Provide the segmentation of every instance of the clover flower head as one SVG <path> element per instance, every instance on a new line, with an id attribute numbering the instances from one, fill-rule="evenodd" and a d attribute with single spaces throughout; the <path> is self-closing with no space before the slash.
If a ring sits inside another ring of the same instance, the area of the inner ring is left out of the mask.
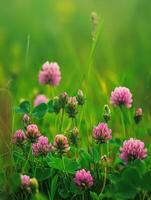
<path id="1" fill-rule="evenodd" d="M 26 175 L 21 175 L 21 189 L 24 191 L 26 191 L 30 193 L 31 192 L 30 183 L 30 177 Z"/>
<path id="2" fill-rule="evenodd" d="M 55 62 L 51 62 L 49 63 L 48 61 L 44 63 L 42 67 L 42 69 L 39 73 L 39 83 L 42 84 L 48 84 L 52 86 L 58 86 L 60 82 L 61 78 L 61 73 L 59 65 Z"/>
<path id="3" fill-rule="evenodd" d="M 13 136 L 12 139 L 12 143 L 18 145 L 18 146 L 22 145 L 26 138 L 24 132 L 21 130 L 17 130 Z"/>
<path id="4" fill-rule="evenodd" d="M 53 148 L 52 147 L 52 146 L 49 142 L 47 137 L 42 136 L 41 135 L 38 139 L 37 143 L 32 144 L 32 149 L 34 157 L 35 156 L 40 156 L 40 155 L 44 156 L 51 152 Z"/>
<path id="5" fill-rule="evenodd" d="M 132 98 L 132 94 L 128 88 L 124 87 L 116 87 L 111 93 L 110 101 L 111 103 L 112 104 L 116 106 L 120 106 L 124 105 L 128 108 L 130 108 L 132 105 L 133 100 Z"/>
<path id="6" fill-rule="evenodd" d="M 96 141 L 98 143 L 105 143 L 112 138 L 112 134 L 111 136 L 112 131 L 113 130 L 109 129 L 107 124 L 105 123 L 100 123 L 95 127 L 93 129 L 93 137 Z"/>
<path id="7" fill-rule="evenodd" d="M 131 138 L 128 140 L 124 141 L 123 145 L 124 146 L 120 147 L 120 158 L 126 163 L 133 161 L 137 159 L 143 160 L 143 159 L 147 157 L 147 149 L 145 147 L 145 143 L 140 140 L 132 138 Z"/>
<path id="8" fill-rule="evenodd" d="M 82 170 L 78 170 L 75 175 L 74 180 L 74 181 L 79 188 L 84 189 L 90 188 L 93 184 L 93 178 L 90 172 L 85 170 L 86 169 L 80 169 Z"/>
<path id="9" fill-rule="evenodd" d="M 41 94 L 37 95 L 34 101 L 34 106 L 37 106 L 43 103 L 48 103 L 48 100 L 46 96 Z"/>

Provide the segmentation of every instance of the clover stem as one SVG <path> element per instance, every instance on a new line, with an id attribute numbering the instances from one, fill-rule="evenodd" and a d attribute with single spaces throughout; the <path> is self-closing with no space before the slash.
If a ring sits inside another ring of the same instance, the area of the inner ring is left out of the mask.
<path id="1" fill-rule="evenodd" d="M 61 133 L 62 130 L 63 123 L 64 117 L 64 108 L 62 108 L 61 116 L 60 127 L 59 129 Z"/>
<path id="2" fill-rule="evenodd" d="M 85 198 L 84 195 L 84 191 L 82 194 L 82 200 L 86 199 Z"/>
<path id="3" fill-rule="evenodd" d="M 26 161 L 22 169 L 23 173 L 24 172 L 24 168 L 25 169 L 28 162 L 29 162 L 31 151 L 32 153 L 32 146 L 30 146 L 30 151 L 29 149 L 28 155 L 26 159 Z"/>
<path id="4" fill-rule="evenodd" d="M 107 176 L 107 167 L 105 167 L 104 170 L 104 177 L 103 184 L 100 194 L 102 194 L 105 188 Z"/>
<path id="5" fill-rule="evenodd" d="M 122 110 L 122 108 L 120 106 L 121 118 L 122 127 L 124 134 L 125 139 L 126 137 L 126 131 L 125 127 L 124 116 Z"/>

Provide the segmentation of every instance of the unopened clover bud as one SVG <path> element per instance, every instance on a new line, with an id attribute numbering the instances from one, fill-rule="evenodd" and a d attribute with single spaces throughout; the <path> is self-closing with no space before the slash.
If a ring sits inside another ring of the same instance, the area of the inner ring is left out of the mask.
<path id="1" fill-rule="evenodd" d="M 39 188 L 38 182 L 36 178 L 31 178 L 30 180 L 30 184 L 32 192 L 37 193 L 38 192 L 38 188 Z"/>
<path id="2" fill-rule="evenodd" d="M 61 155 L 68 152 L 70 149 L 68 142 L 68 141 L 67 137 L 62 134 L 57 134 L 59 135 L 56 135 L 54 140 L 54 144 L 53 147 L 54 145 L 54 150 L 59 154 Z"/>
<path id="3" fill-rule="evenodd" d="M 65 92 L 64 92 L 60 94 L 59 97 L 59 101 L 62 108 L 66 108 L 65 107 L 68 101 L 68 94 Z"/>
<path id="4" fill-rule="evenodd" d="M 77 93 L 76 99 L 77 99 L 79 105 L 84 105 L 85 101 L 85 98 L 83 94 L 83 91 L 79 89 Z"/>
<path id="5" fill-rule="evenodd" d="M 23 119 L 22 118 L 25 128 L 30 122 L 30 118 L 28 114 L 24 114 Z"/>
<path id="6" fill-rule="evenodd" d="M 106 123 L 107 122 L 111 119 L 111 113 L 110 109 L 108 105 L 104 105 L 104 110 L 103 117 Z"/>
<path id="7" fill-rule="evenodd" d="M 67 112 L 69 117 L 71 118 L 75 118 L 75 117 L 78 112 L 77 105 L 78 107 L 78 102 L 76 98 L 77 97 L 69 97 L 68 100 L 68 102 L 66 106 L 66 112 Z"/>
<path id="8" fill-rule="evenodd" d="M 134 119 L 136 124 L 137 124 L 142 120 L 143 112 L 142 108 L 137 108 L 135 112 L 135 114 Z"/>
<path id="9" fill-rule="evenodd" d="M 72 130 L 72 134 L 75 136 L 78 136 L 79 132 L 78 128 L 76 127 L 75 126 Z"/>
<path id="10" fill-rule="evenodd" d="M 59 99 L 58 95 L 57 97 L 56 95 L 53 99 L 53 108 L 55 113 L 58 114 L 60 111 L 61 107 Z"/>
<path id="11" fill-rule="evenodd" d="M 78 135 L 79 135 L 79 131 L 77 127 L 74 127 L 70 132 L 70 140 L 72 144 L 77 145 Z"/>
<path id="12" fill-rule="evenodd" d="M 37 141 L 37 140 L 40 136 L 41 135 L 37 125 L 35 124 L 31 124 L 27 126 L 26 131 L 26 136 L 29 141 L 33 143 Z"/>

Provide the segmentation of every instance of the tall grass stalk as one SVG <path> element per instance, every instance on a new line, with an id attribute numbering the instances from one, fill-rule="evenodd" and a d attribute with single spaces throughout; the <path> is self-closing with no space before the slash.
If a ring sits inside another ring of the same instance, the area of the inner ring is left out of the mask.
<path id="1" fill-rule="evenodd" d="M 102 30 L 103 24 L 103 20 L 101 20 L 101 21 L 98 25 L 98 30 L 97 28 L 96 37 L 91 41 L 93 41 L 92 44 L 88 60 L 87 67 L 88 65 L 88 70 L 86 80 L 86 87 L 85 91 L 87 92 L 85 92 L 87 96 L 88 88 L 89 79 L 90 75 L 92 66 L 94 53 L 95 53 L 96 47 L 98 43 L 99 38 Z"/>

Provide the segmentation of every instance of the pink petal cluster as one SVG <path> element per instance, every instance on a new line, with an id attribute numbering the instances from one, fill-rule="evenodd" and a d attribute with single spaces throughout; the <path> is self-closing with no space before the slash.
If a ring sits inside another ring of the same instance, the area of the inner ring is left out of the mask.
<path id="1" fill-rule="evenodd" d="M 26 137 L 31 140 L 35 140 L 40 136 L 40 132 L 37 125 L 35 124 L 31 124 L 27 126 L 26 131 Z"/>
<path id="2" fill-rule="evenodd" d="M 42 69 L 39 73 L 39 83 L 42 84 L 49 84 L 53 86 L 55 86 L 59 85 L 61 78 L 61 74 L 59 65 L 55 62 L 51 62 L 50 64 L 47 60 L 47 62 L 43 64 Z"/>
<path id="3" fill-rule="evenodd" d="M 22 188 L 26 188 L 30 186 L 30 177 L 26 175 L 21 175 L 21 182 Z"/>
<path id="4" fill-rule="evenodd" d="M 105 123 L 99 123 L 95 128 L 94 126 L 93 133 L 93 138 L 99 143 L 105 143 L 112 138 L 112 134 L 111 136 L 112 131 L 113 130 L 109 129 L 107 124 Z"/>
<path id="5" fill-rule="evenodd" d="M 78 170 L 75 175 L 74 180 L 74 181 L 78 187 L 80 187 L 82 189 L 90 188 L 93 184 L 93 178 L 90 173 L 91 172 L 84 170 L 86 169 L 80 169 L 82 170 Z"/>
<path id="6" fill-rule="evenodd" d="M 121 155 L 120 153 L 120 158 L 126 162 L 124 163 L 129 163 L 127 162 L 132 161 L 136 159 L 140 159 L 141 160 L 147 157 L 147 149 L 145 147 L 145 143 L 140 140 L 135 139 L 131 138 L 128 140 L 124 141 L 123 145 L 120 149 Z"/>
<path id="7" fill-rule="evenodd" d="M 32 146 L 33 155 L 35 156 L 46 155 L 50 152 L 52 151 L 52 146 L 49 142 L 47 137 L 42 136 L 41 135 L 38 139 L 37 143 L 34 143 Z"/>
<path id="8" fill-rule="evenodd" d="M 17 130 L 13 136 L 12 139 L 12 143 L 18 145 L 22 145 L 26 137 L 25 136 L 24 132 L 21 130 Z"/>
<path id="9" fill-rule="evenodd" d="M 48 103 L 48 100 L 46 96 L 41 94 L 37 95 L 34 101 L 34 106 L 37 106 L 43 103 Z"/>
<path id="10" fill-rule="evenodd" d="M 120 106 L 124 105 L 128 108 L 130 108 L 132 105 L 133 100 L 132 99 L 132 94 L 128 88 L 124 87 L 116 87 L 111 93 L 110 101 L 111 103 L 112 104 L 116 106 Z"/>
<path id="11" fill-rule="evenodd" d="M 67 137 L 62 134 L 59 134 L 55 136 L 54 143 L 54 149 L 60 152 L 60 153 L 64 153 L 68 151 L 69 151 L 70 147 L 69 146 Z"/>

